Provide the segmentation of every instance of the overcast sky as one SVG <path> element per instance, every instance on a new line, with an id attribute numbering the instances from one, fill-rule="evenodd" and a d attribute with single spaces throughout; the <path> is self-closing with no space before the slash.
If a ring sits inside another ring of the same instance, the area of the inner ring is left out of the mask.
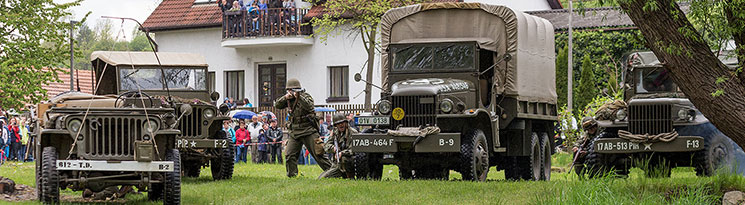
<path id="1" fill-rule="evenodd" d="M 89 27 L 93 28 L 97 21 L 106 19 L 101 19 L 100 16 L 107 16 L 126 17 L 133 18 L 143 23 L 160 2 L 160 0 L 84 0 L 79 7 L 73 7 L 71 12 L 75 15 L 74 19 L 79 20 L 83 18 L 88 11 L 92 12 L 88 18 L 87 23 Z M 124 26 L 127 35 L 131 35 L 131 31 L 135 28 L 136 23 L 129 21 L 125 21 Z M 118 33 L 121 28 L 121 21 L 117 20 L 110 20 L 114 26 L 113 31 Z M 71 2 L 74 0 L 54 0 L 55 3 L 66 3 Z M 127 40 L 131 40 L 131 36 L 127 36 Z"/>

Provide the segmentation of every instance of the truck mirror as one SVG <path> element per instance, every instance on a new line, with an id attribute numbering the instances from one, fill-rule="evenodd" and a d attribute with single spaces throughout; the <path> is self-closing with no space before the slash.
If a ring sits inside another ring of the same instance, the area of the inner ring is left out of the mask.
<path id="1" fill-rule="evenodd" d="M 354 77 L 355 82 L 360 82 L 362 78 L 361 74 L 360 73 L 356 73 Z"/>

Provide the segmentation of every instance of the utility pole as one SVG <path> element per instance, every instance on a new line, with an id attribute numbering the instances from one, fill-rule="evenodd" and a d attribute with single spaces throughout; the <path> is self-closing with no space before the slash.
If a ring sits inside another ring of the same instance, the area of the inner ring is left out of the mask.
<path id="1" fill-rule="evenodd" d="M 70 76 L 70 91 L 74 91 L 74 44 L 74 40 L 73 38 L 74 26 L 79 22 L 71 20 L 70 23 L 70 29 L 69 33 L 70 39 L 69 38 L 70 46 L 70 70 L 69 68 Z"/>
<path id="2" fill-rule="evenodd" d="M 572 113 L 573 101 L 573 62 L 572 64 L 573 58 L 573 26 L 572 22 L 573 10 L 572 0 L 569 0 L 569 10 L 568 15 L 569 13 L 568 34 L 568 65 L 567 70 L 568 74 L 567 83 L 568 81 L 567 94 L 567 108 L 568 112 Z"/>

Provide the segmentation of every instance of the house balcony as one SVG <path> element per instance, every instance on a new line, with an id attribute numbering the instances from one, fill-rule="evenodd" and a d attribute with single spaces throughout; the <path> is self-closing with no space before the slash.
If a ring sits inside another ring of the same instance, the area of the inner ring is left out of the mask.
<path id="1" fill-rule="evenodd" d="M 305 46 L 314 44 L 314 39 L 309 36 L 312 34 L 312 27 L 302 22 L 303 18 L 308 11 L 307 9 L 285 8 L 277 9 L 255 10 L 249 12 L 244 10 L 240 11 L 225 12 L 223 15 L 222 35 L 221 47 L 240 48 L 264 47 L 269 46 Z"/>

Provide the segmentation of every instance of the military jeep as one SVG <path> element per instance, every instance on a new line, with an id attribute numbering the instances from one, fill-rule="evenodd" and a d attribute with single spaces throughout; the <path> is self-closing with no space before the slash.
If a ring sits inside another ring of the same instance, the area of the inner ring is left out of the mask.
<path id="1" fill-rule="evenodd" d="M 39 137 L 35 144 L 36 164 L 36 180 L 39 199 L 45 203 L 59 203 L 60 189 L 83 190 L 98 192 L 119 186 L 134 186 L 141 190 L 147 190 L 149 199 L 154 200 L 163 199 L 165 204 L 180 204 L 180 153 L 175 147 L 176 137 L 181 131 L 174 129 L 175 119 L 174 110 L 155 101 L 151 104 L 142 103 L 144 94 L 129 94 L 117 96 L 102 96 L 72 92 L 54 97 L 50 102 L 38 105 L 38 117 L 36 133 Z"/>
<path id="2" fill-rule="evenodd" d="M 225 114 L 226 110 L 221 111 L 214 105 L 219 98 L 219 94 L 215 92 L 211 93 L 207 90 L 207 63 L 203 57 L 196 54 L 159 52 L 157 57 L 151 52 L 109 52 L 97 51 L 92 54 L 92 64 L 96 72 L 96 76 L 101 76 L 102 80 L 96 94 L 117 94 L 135 91 L 142 91 L 151 95 L 157 101 L 168 101 L 178 113 L 188 113 L 177 118 L 178 122 L 176 129 L 181 131 L 174 144 L 180 151 L 183 168 L 183 174 L 188 177 L 198 177 L 202 167 L 210 166 L 213 179 L 218 180 L 232 178 L 235 152 L 232 141 L 226 135 L 222 128 L 223 121 L 230 119 Z M 106 67 L 113 72 L 101 73 Z"/>
<path id="3" fill-rule="evenodd" d="M 632 52 L 624 61 L 624 103 L 611 109 L 598 111 L 606 115 L 597 115 L 598 124 L 603 130 L 596 138 L 588 140 L 582 149 L 587 150 L 586 157 L 578 162 L 584 168 L 577 169 L 577 174 L 588 174 L 593 177 L 607 174 L 628 175 L 629 168 L 636 167 L 642 168 L 649 177 L 670 176 L 670 169 L 679 166 L 694 166 L 697 175 L 708 176 L 714 174 L 717 169 L 733 165 L 736 144 L 722 133 L 708 121 L 679 89 L 668 72 L 652 52 Z M 719 58 L 726 64 L 733 67 L 737 65 L 736 59 L 729 58 L 726 54 Z"/>
<path id="4" fill-rule="evenodd" d="M 556 101 L 553 27 L 547 20 L 512 10 L 507 7 L 476 3 L 436 4 L 414 5 L 390 10 L 382 17 L 383 91 L 372 116 L 356 117 L 356 123 L 362 126 L 374 126 L 362 133 L 353 135 L 351 148 L 355 155 L 355 173 L 357 178 L 380 178 L 383 163 L 398 165 L 401 179 L 448 179 L 451 169 L 460 172 L 464 180 L 485 181 L 491 165 L 505 171 L 507 179 L 546 180 L 550 178 L 553 126 L 557 119 Z"/>

